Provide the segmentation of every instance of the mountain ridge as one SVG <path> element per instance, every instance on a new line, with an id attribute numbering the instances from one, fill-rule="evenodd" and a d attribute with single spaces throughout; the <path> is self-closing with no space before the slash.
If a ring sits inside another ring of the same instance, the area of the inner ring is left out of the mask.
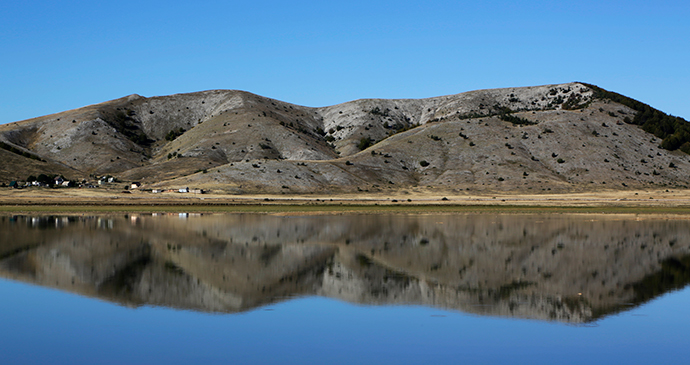
<path id="1" fill-rule="evenodd" d="M 690 129 L 682 118 L 671 117 L 640 102 L 586 83 L 575 82 L 563 84 L 482 90 L 421 99 L 361 99 L 324 107 L 305 107 L 238 90 L 212 90 L 147 98 L 136 94 L 97 104 L 0 126 L 0 140 L 7 148 L 0 149 L 7 162 L 0 171 L 0 180 L 24 180 L 31 173 L 61 174 L 71 179 L 89 179 L 112 174 L 121 181 L 141 181 L 147 188 L 193 186 L 228 193 L 263 192 L 278 193 L 383 191 L 422 188 L 453 191 L 579 191 L 595 189 L 662 186 L 685 187 L 690 161 L 684 152 L 690 151 Z M 23 164 L 32 155 L 34 160 Z"/>

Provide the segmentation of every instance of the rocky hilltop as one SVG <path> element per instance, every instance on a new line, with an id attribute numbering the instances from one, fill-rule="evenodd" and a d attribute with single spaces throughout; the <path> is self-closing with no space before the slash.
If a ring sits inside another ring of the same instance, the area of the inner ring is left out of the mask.
<path id="1" fill-rule="evenodd" d="M 660 187 L 685 187 L 690 171 L 690 128 L 682 118 L 672 117 L 639 102 L 589 84 L 571 83 L 531 87 L 483 90 L 426 99 L 364 99 L 322 108 L 304 107 L 240 91 L 218 90 L 149 98 L 136 95 L 47 116 L 0 125 L 0 181 L 24 180 L 31 174 L 57 174 L 69 179 L 91 179 L 108 174 L 121 182 L 140 181 L 144 188 L 198 187 L 222 193 L 265 192 L 279 193 L 383 191 L 413 189 L 436 189 L 442 191 L 574 191 Z"/>

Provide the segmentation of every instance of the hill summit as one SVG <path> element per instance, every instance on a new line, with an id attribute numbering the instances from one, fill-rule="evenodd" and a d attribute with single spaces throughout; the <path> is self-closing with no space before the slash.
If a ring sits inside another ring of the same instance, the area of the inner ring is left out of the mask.
<path id="1" fill-rule="evenodd" d="M 149 98 L 135 95 L 42 117 L 0 125 L 0 181 L 26 180 L 29 175 L 53 174 L 79 180 L 89 180 L 111 175 L 121 182 L 140 181 L 143 188 L 172 188 L 191 186 L 221 193 L 276 193 L 345 192 L 427 189 L 442 191 L 487 191 L 558 192 L 657 187 L 686 187 L 690 169 L 690 126 L 681 118 L 669 116 L 645 104 L 587 83 L 576 83 L 474 91 L 425 99 L 364 99 L 321 108 L 304 107 L 237 90 L 217 90 Z"/>

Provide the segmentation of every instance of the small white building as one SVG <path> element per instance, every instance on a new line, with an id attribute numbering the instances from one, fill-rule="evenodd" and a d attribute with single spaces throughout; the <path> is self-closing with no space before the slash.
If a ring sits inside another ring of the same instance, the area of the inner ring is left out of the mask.
<path id="1" fill-rule="evenodd" d="M 142 185 L 138 182 L 132 182 L 130 188 L 131 189 L 136 189 L 140 187 Z"/>
<path id="2" fill-rule="evenodd" d="M 183 188 L 180 188 L 178 191 L 181 193 L 189 193 L 189 188 L 187 187 Z"/>

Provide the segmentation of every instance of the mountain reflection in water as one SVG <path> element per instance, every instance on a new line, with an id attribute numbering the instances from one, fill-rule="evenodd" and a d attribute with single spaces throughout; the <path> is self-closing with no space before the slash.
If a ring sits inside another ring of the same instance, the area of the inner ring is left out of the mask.
<path id="1" fill-rule="evenodd" d="M 639 217 L 632 215 L 399 215 L 292 215 L 226 214 L 200 215 L 177 214 L 167 215 L 0 217 L 0 276 L 112 301 L 129 306 L 152 305 L 211 312 L 239 312 L 295 296 L 318 295 L 356 303 L 377 305 L 404 304 L 431 306 L 477 314 L 583 323 L 636 306 L 670 290 L 680 289 L 690 282 L 690 222 L 684 218 Z"/>

